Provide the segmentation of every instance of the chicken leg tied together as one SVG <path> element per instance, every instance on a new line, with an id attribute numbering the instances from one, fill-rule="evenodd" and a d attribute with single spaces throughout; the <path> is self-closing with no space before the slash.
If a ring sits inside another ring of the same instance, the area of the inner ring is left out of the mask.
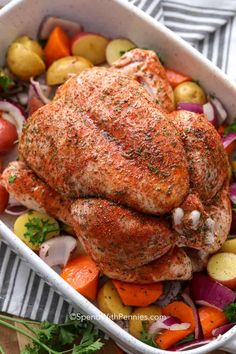
<path id="1" fill-rule="evenodd" d="M 1 182 L 13 197 L 26 206 L 41 211 L 45 211 L 50 215 L 62 220 L 72 226 L 88 253 L 94 260 L 102 272 L 109 276 L 113 276 L 118 279 L 139 282 L 146 282 L 159 281 L 165 279 L 187 279 L 191 277 L 192 271 L 191 261 L 182 250 L 176 248 L 174 253 L 172 247 L 175 243 L 176 233 L 171 228 L 167 221 L 153 217 L 143 215 L 102 199 L 79 199 L 73 202 L 69 200 L 63 200 L 59 194 L 42 181 L 22 162 L 12 162 L 4 172 L 1 178 Z M 15 176 L 14 183 L 9 182 L 10 176 Z M 174 265 L 178 259 L 178 268 Z M 143 278 L 142 271 L 145 275 Z"/>

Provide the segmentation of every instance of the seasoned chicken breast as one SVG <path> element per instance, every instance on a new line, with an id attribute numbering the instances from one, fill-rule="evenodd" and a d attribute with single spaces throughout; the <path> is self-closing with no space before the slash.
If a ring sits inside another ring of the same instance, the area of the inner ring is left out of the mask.
<path id="1" fill-rule="evenodd" d="M 87 197 L 102 197 L 128 206 L 145 213 L 158 215 L 169 212 L 183 201 L 189 191 L 189 179 L 187 163 L 183 147 L 175 128 L 169 120 L 166 114 L 154 104 L 151 98 L 137 82 L 128 77 L 104 68 L 94 68 L 83 72 L 77 77 L 73 77 L 61 86 L 53 102 L 39 109 L 28 120 L 20 141 L 19 147 L 21 156 L 37 175 L 60 193 L 70 198 Z"/>

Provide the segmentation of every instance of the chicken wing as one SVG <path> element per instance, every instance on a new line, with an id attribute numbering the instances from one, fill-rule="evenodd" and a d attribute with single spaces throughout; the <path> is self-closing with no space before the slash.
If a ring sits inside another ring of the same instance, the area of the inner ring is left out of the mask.
<path id="1" fill-rule="evenodd" d="M 123 74 L 129 75 L 140 83 L 150 95 L 157 104 L 163 109 L 168 112 L 172 112 L 175 108 L 173 91 L 167 79 L 166 72 L 159 59 L 154 51 L 137 48 L 126 53 L 118 60 L 113 64 L 113 68 Z"/>

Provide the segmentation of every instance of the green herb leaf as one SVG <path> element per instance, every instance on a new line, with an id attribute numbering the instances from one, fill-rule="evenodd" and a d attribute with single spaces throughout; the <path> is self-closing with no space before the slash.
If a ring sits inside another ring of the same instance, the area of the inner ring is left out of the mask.
<path id="1" fill-rule="evenodd" d="M 120 52 L 120 56 L 124 55 L 126 53 L 136 48 L 134 47 L 132 47 L 126 50 L 121 50 Z"/>
<path id="2" fill-rule="evenodd" d="M 140 340 L 144 343 L 150 346 L 154 347 L 159 348 L 159 347 L 155 341 L 154 338 L 159 334 L 158 332 L 153 334 L 148 333 L 148 325 L 149 323 L 145 321 L 143 321 L 142 324 L 142 328 Z"/>
<path id="3" fill-rule="evenodd" d="M 233 303 L 229 304 L 229 305 L 225 307 L 224 312 L 224 313 L 230 322 L 236 322 L 236 303 Z"/>
<path id="4" fill-rule="evenodd" d="M 66 322 L 62 324 L 53 324 L 46 321 L 42 322 L 38 328 L 34 328 L 33 334 L 27 332 L 22 328 L 17 327 L 10 322 L 16 319 L 0 314 L 0 325 L 19 332 L 32 340 L 32 344 L 27 344 L 20 354 L 63 354 L 67 353 L 82 354 L 90 354 L 97 352 L 103 345 L 98 336 L 93 324 L 91 322 L 84 320 L 66 320 Z M 21 319 L 16 321 L 23 324 L 27 328 L 29 329 L 29 321 Z M 74 343 L 76 339 L 80 340 L 80 344 L 77 345 Z M 2 354 L 5 354 L 3 350 Z M 0 352 L 1 353 L 1 347 Z"/>
<path id="5" fill-rule="evenodd" d="M 10 177 L 9 175 L 8 181 L 10 184 L 14 183 L 15 179 L 16 179 L 16 175 L 11 175 Z"/>
<path id="6" fill-rule="evenodd" d="M 0 353 L 2 354 L 6 354 L 3 348 L 2 347 L 1 345 L 0 348 Z"/>
<path id="7" fill-rule="evenodd" d="M 192 333 L 188 335 L 184 338 L 176 343 L 175 346 L 189 342 L 194 340 L 195 338 L 193 333 Z"/>
<path id="8" fill-rule="evenodd" d="M 29 239 L 29 241 L 33 244 L 42 244 L 45 240 L 47 235 L 50 233 L 58 230 L 54 223 L 49 223 L 51 222 L 47 219 L 44 220 L 39 218 L 33 217 L 24 225 L 27 229 L 27 230 L 24 234 L 25 237 Z"/>
<path id="9" fill-rule="evenodd" d="M 236 132 L 236 118 L 234 118 L 233 124 L 232 122 L 229 126 L 225 128 L 224 132 L 224 136 L 225 136 L 229 133 L 232 132 Z"/>
<path id="10" fill-rule="evenodd" d="M 2 71 L 0 73 L 0 86 L 5 93 L 7 93 L 8 92 L 10 87 L 11 87 L 13 83 L 13 79 L 8 76 Z"/>

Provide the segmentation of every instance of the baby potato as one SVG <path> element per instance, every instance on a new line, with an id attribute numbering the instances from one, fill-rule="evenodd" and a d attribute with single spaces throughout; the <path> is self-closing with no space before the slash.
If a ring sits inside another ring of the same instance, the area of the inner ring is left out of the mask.
<path id="1" fill-rule="evenodd" d="M 161 316 L 161 308 L 157 306 L 154 305 L 152 306 L 137 308 L 132 312 L 131 317 L 129 320 L 129 332 L 135 337 L 139 339 L 141 336 L 142 331 L 143 327 L 143 322 L 144 322 L 148 325 L 150 325 L 158 319 L 158 316 Z"/>
<path id="2" fill-rule="evenodd" d="M 37 41 L 33 40 L 27 36 L 20 36 L 22 37 L 18 37 L 14 42 L 15 43 L 19 43 L 23 45 L 26 49 L 28 49 L 38 55 L 42 58 L 43 58 L 43 50 L 40 45 Z"/>
<path id="3" fill-rule="evenodd" d="M 77 56 L 67 56 L 54 61 L 52 64 L 49 68 L 47 72 L 46 78 L 48 86 L 49 85 L 55 85 L 64 83 L 68 78 L 68 74 L 72 73 L 77 74 L 81 73 L 84 70 L 93 66 L 93 64 L 85 58 Z"/>
<path id="4" fill-rule="evenodd" d="M 32 77 L 39 75 L 45 71 L 45 65 L 43 61 L 38 54 L 35 53 L 24 46 L 23 44 L 15 42 L 11 44 L 8 50 L 7 55 L 7 64 L 10 70 L 19 78 L 23 80 L 28 80 Z"/>
<path id="5" fill-rule="evenodd" d="M 30 211 L 24 214 L 23 214 L 16 219 L 14 226 L 14 233 L 25 243 L 33 250 L 35 251 L 39 250 L 40 246 L 44 241 L 56 236 L 60 235 L 60 230 L 58 222 L 53 218 L 49 216 L 45 213 L 34 211 Z"/>
<path id="6" fill-rule="evenodd" d="M 225 241 L 220 250 L 220 252 L 227 252 L 236 254 L 236 238 L 232 239 L 230 239 Z"/>
<path id="7" fill-rule="evenodd" d="M 174 90 L 175 101 L 176 103 L 181 102 L 189 102 L 193 103 L 202 104 L 206 103 L 206 96 L 204 92 L 200 86 L 196 83 L 192 81 L 187 81 L 178 85 Z"/>
<path id="8" fill-rule="evenodd" d="M 123 305 L 123 304 L 119 296 L 117 291 L 112 282 L 112 281 L 108 280 L 100 289 L 98 293 L 97 300 L 98 306 L 101 311 L 108 315 L 113 315 L 117 316 L 117 319 L 121 319 L 122 316 L 126 316 L 125 317 L 130 315 L 132 311 L 132 307 Z"/>

